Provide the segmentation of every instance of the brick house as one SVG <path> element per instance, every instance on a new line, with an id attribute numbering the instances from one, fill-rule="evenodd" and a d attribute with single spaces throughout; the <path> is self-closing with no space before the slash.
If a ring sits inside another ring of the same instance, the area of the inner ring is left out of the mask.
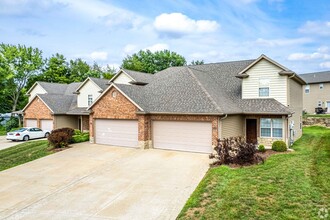
<path id="1" fill-rule="evenodd" d="M 83 131 L 89 130 L 89 113 L 86 108 L 107 88 L 107 85 L 108 80 L 88 77 L 84 82 L 80 83 L 63 84 L 57 83 L 36 82 L 29 90 L 27 94 L 29 97 L 29 103 L 23 108 L 24 120 L 24 126 L 29 127 L 39 127 L 43 129 L 50 130 L 63 127 L 70 127 L 75 129 L 79 129 Z"/>
<path id="2" fill-rule="evenodd" d="M 321 108 L 326 109 L 326 113 L 330 113 L 330 71 L 326 71 L 322 72 L 316 72 L 312 73 L 302 74 L 299 76 L 302 78 L 306 81 L 307 85 L 305 85 L 303 95 L 303 108 L 306 112 L 311 113 L 315 113 L 315 108 Z"/>
<path id="3" fill-rule="evenodd" d="M 95 101 L 88 109 L 90 113 L 89 121 L 91 142 L 95 143 L 131 147 L 168 149 L 175 150 L 210 153 L 217 142 L 217 138 L 224 138 L 234 136 L 245 136 L 248 142 L 269 145 L 275 140 L 282 140 L 289 144 L 301 136 L 302 132 L 302 86 L 306 83 L 296 74 L 263 54 L 257 59 L 190 66 L 172 67 L 154 74 L 149 74 L 121 69 L 110 81 L 110 86 Z"/>

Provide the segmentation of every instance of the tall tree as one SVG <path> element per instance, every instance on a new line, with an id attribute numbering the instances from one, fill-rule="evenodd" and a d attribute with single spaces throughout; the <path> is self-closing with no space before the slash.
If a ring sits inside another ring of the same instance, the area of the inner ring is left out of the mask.
<path id="1" fill-rule="evenodd" d="M 40 70 L 43 64 L 42 53 L 38 48 L 27 47 L 23 45 L 16 46 L 2 43 L 0 46 L 0 76 L 5 76 L 0 78 L 1 83 L 2 87 L 1 90 L 1 94 L 2 98 L 9 99 L 11 104 L 11 110 L 13 111 L 17 110 L 18 102 L 29 79 L 31 77 L 37 74 Z"/>
<path id="2" fill-rule="evenodd" d="M 139 52 L 134 54 L 131 56 L 128 55 L 122 62 L 122 63 L 121 67 L 127 69 L 132 70 L 149 73 L 155 73 L 159 71 L 163 70 L 169 67 L 176 66 L 181 66 L 186 65 L 186 61 L 184 57 L 180 55 L 175 52 L 172 52 L 168 50 L 158 51 L 154 52 L 154 53 L 149 50 L 143 51 L 145 50 L 140 50 Z"/>
<path id="3" fill-rule="evenodd" d="M 79 58 L 78 59 L 72 60 L 70 60 L 68 69 L 69 67 L 70 82 L 81 82 L 87 78 L 87 77 L 91 76 L 90 72 L 91 68 L 86 62 Z"/>
<path id="4" fill-rule="evenodd" d="M 68 64 L 65 57 L 61 54 L 56 53 L 56 54 L 46 60 L 46 64 L 42 74 L 39 80 L 47 82 L 62 83 L 69 83 L 70 81 L 70 73 Z"/>

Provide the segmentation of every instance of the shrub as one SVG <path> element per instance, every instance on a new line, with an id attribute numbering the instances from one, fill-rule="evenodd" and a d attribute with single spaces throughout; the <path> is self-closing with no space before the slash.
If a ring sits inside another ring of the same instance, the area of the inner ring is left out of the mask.
<path id="1" fill-rule="evenodd" d="M 250 143 L 246 143 L 244 138 L 242 137 L 233 137 L 229 138 L 225 138 L 221 140 L 219 138 L 218 143 L 218 144 L 215 148 L 216 154 L 211 154 L 210 157 L 212 159 L 216 159 L 216 161 L 212 164 L 214 165 L 229 164 L 240 164 L 238 165 L 249 164 L 256 162 L 263 161 L 261 157 L 256 155 L 257 150 L 256 149 L 255 145 Z"/>
<path id="2" fill-rule="evenodd" d="M 272 146 L 272 150 L 276 151 L 281 152 L 287 151 L 287 147 L 285 142 L 283 141 L 277 141 L 273 142 Z"/>
<path id="3" fill-rule="evenodd" d="M 258 151 L 261 152 L 265 152 L 266 150 L 265 151 L 265 146 L 263 145 L 259 145 L 258 147 Z"/>
<path id="4" fill-rule="evenodd" d="M 49 144 L 55 148 L 59 148 L 66 147 L 71 143 L 72 143 L 72 138 L 74 131 L 74 129 L 70 128 L 59 128 L 61 129 L 56 129 L 52 131 L 48 138 Z"/>
<path id="5" fill-rule="evenodd" d="M 79 135 L 73 135 L 72 139 L 73 143 L 78 143 L 82 142 L 89 141 L 89 134 L 88 132 L 86 133 L 82 133 Z"/>
<path id="6" fill-rule="evenodd" d="M 78 129 L 74 129 L 74 135 L 81 135 L 83 133 Z"/>
<path id="7" fill-rule="evenodd" d="M 6 126 L 6 131 L 8 132 L 12 130 L 14 128 L 15 128 L 19 127 L 19 123 L 18 118 L 12 117 L 6 122 L 5 128 Z"/>

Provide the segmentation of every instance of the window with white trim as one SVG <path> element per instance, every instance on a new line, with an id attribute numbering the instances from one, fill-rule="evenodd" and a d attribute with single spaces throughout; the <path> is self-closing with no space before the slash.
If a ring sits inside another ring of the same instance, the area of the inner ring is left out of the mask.
<path id="1" fill-rule="evenodd" d="M 310 93 L 310 85 L 306 85 L 305 88 L 305 93 L 308 94 Z"/>
<path id="2" fill-rule="evenodd" d="M 93 102 L 93 95 L 88 95 L 88 106 L 90 106 Z"/>
<path id="3" fill-rule="evenodd" d="M 272 119 L 268 118 L 261 118 L 260 121 L 260 129 L 261 137 L 270 137 L 281 138 L 283 135 L 283 120 L 281 119 L 276 118 Z"/>
<path id="4" fill-rule="evenodd" d="M 269 97 L 269 79 L 261 78 L 259 80 L 259 97 Z"/>
<path id="5" fill-rule="evenodd" d="M 322 101 L 319 100 L 318 103 L 318 107 L 322 107 Z"/>
<path id="6" fill-rule="evenodd" d="M 324 88 L 324 84 L 322 83 L 319 84 L 319 89 L 323 89 Z"/>

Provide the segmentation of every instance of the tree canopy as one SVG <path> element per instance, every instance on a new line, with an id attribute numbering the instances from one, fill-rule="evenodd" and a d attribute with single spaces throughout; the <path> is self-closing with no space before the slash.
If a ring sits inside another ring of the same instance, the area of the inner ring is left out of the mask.
<path id="1" fill-rule="evenodd" d="M 128 55 L 127 57 L 123 59 L 121 67 L 125 69 L 149 73 L 153 73 L 152 74 L 165 69 L 169 67 L 176 66 L 182 66 L 186 65 L 186 61 L 184 57 L 174 52 L 167 50 L 152 52 L 149 50 L 140 50 L 139 52 L 132 55 Z"/>

